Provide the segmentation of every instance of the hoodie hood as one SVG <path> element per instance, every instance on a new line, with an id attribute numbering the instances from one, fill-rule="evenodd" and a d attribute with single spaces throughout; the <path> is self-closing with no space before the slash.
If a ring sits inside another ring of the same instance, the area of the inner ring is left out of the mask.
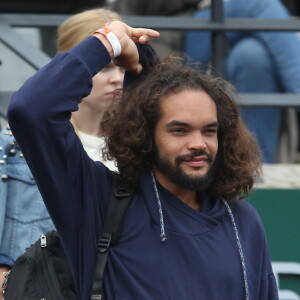
<path id="1" fill-rule="evenodd" d="M 205 234 L 216 228 L 223 217 L 228 213 L 222 201 L 209 198 L 206 193 L 201 194 L 203 208 L 200 212 L 195 210 L 183 202 L 177 197 L 158 183 L 156 181 L 159 197 L 161 202 L 161 206 L 166 234 L 168 237 L 168 231 L 175 232 L 180 234 L 195 235 L 200 235 Z M 151 178 L 151 174 L 145 173 L 140 177 L 140 184 L 144 198 L 149 209 L 152 219 L 157 225 L 161 226 L 160 216 L 156 199 L 155 190 Z M 176 221 L 177 219 L 184 220 L 180 225 Z"/>

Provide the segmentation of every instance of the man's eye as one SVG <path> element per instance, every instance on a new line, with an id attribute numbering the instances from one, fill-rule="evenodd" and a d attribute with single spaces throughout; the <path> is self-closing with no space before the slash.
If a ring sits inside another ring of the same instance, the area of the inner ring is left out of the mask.
<path id="1" fill-rule="evenodd" d="M 186 130 L 183 128 L 174 128 L 170 130 L 171 133 L 178 134 L 182 134 L 186 133 Z"/>
<path id="2" fill-rule="evenodd" d="M 213 128 L 209 128 L 204 131 L 208 134 L 215 134 L 217 131 L 218 130 Z"/>

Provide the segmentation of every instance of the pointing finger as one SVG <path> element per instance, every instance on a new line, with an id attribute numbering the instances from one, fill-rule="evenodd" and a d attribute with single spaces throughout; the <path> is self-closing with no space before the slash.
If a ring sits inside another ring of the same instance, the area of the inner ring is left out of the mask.
<path id="1" fill-rule="evenodd" d="M 132 37 L 139 38 L 142 36 L 148 37 L 157 38 L 160 36 L 159 32 L 156 31 L 151 29 L 141 28 L 131 28 L 131 33 Z"/>

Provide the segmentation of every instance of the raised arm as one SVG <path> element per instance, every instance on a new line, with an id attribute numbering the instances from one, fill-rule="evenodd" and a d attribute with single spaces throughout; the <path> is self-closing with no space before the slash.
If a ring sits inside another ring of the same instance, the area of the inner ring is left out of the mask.
<path id="1" fill-rule="evenodd" d="M 9 106 L 8 117 L 11 128 L 19 144 L 35 178 L 51 216 L 57 227 L 61 224 L 75 227 L 74 220 L 79 220 L 82 215 L 82 206 L 85 199 L 79 199 L 84 188 L 83 183 L 85 178 L 90 177 L 95 181 L 95 164 L 88 158 L 79 141 L 70 122 L 71 112 L 76 111 L 81 100 L 90 93 L 92 86 L 92 77 L 114 59 L 115 64 L 133 73 L 139 73 L 141 69 L 138 52 L 134 42 L 146 43 L 152 37 L 158 37 L 158 33 L 152 30 L 140 28 L 134 29 L 119 21 L 114 21 L 107 27 L 116 35 L 121 47 L 121 53 L 118 57 L 114 58 L 112 46 L 104 35 L 97 33 L 87 39 L 69 51 L 58 55 L 48 64 L 40 70 L 31 78 L 15 93 Z"/>

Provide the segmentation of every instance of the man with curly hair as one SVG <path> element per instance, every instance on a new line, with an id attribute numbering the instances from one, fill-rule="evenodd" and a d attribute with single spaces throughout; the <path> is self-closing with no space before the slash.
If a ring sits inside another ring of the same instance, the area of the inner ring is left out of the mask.
<path id="1" fill-rule="evenodd" d="M 247 202 L 239 200 L 249 194 L 260 168 L 260 155 L 255 141 L 242 122 L 229 84 L 220 78 L 212 78 L 193 68 L 187 66 L 182 58 L 171 57 L 161 63 L 157 62 L 154 52 L 146 44 L 150 38 L 160 36 L 156 31 L 141 28 L 135 29 L 115 20 L 69 51 L 58 55 L 52 61 L 29 80 L 14 96 L 10 104 L 8 118 L 13 132 L 35 177 L 48 209 L 62 240 L 81 300 L 90 300 L 98 242 L 111 188 L 111 173 L 102 163 L 92 161 L 85 152 L 70 122 L 70 113 L 78 109 L 78 104 L 92 89 L 91 81 L 93 76 L 112 61 L 126 70 L 124 94 L 116 100 L 102 125 L 101 132 L 105 134 L 107 147 L 103 151 L 107 158 L 116 160 L 121 177 L 135 188 L 135 195 L 125 215 L 119 240 L 110 250 L 103 286 L 103 299 L 144 300 L 255 299 L 263 300 L 278 299 L 277 287 L 272 270 L 262 223 L 254 209 Z"/>

